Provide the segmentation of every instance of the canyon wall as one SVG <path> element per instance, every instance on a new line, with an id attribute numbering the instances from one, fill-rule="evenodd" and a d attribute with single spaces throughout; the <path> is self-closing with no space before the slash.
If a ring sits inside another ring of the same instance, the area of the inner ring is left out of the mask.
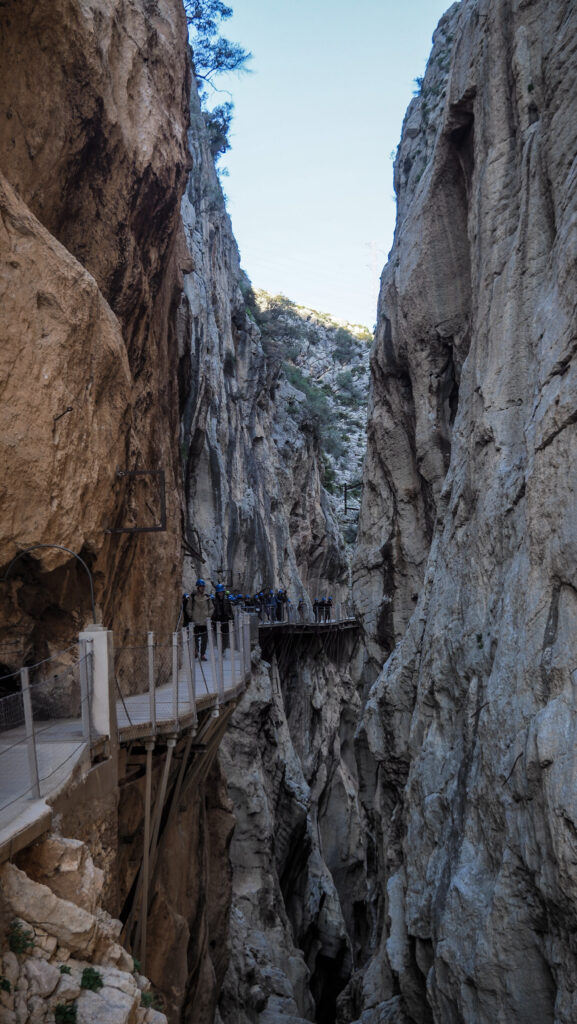
<path id="1" fill-rule="evenodd" d="M 277 359 L 269 359 L 242 295 L 247 291 L 194 86 L 180 0 L 58 1 L 54 4 L 10 1 L 1 5 L 0 204 L 2 328 L 0 429 L 2 450 L 0 557 L 2 597 L 0 625 L 10 670 L 66 647 L 93 614 L 84 560 L 94 579 L 96 614 L 121 642 L 129 635 L 173 630 L 179 614 L 184 550 L 186 587 L 198 573 L 249 588 L 285 584 L 294 600 L 314 586 L 338 599 L 347 593 L 348 570 L 339 531 L 324 490 L 318 433 L 302 393 L 285 378 Z M 171 1020 L 211 1023 L 229 956 L 227 925 L 232 891 L 228 848 L 234 821 L 218 764 L 208 774 L 195 770 L 195 752 L 174 815 L 161 826 L 161 851 L 151 889 L 147 969 Z M 291 981 L 280 982 L 285 946 L 278 944 L 261 995 L 313 1012 L 308 980 L 329 1004 L 334 989 L 327 981 L 334 960 L 338 989 L 348 980 L 350 953 L 346 930 L 359 902 L 358 835 L 339 871 L 355 877 L 339 894 L 320 853 L 320 842 L 309 818 L 312 763 L 297 799 L 290 785 L 284 798 L 296 831 L 286 838 L 286 862 L 302 834 L 310 852 L 296 881 L 311 903 L 296 932 L 306 942 L 306 957 L 295 945 Z M 94 783 L 88 803 L 79 805 L 75 779 L 59 798 L 54 828 L 86 846 L 104 877 L 103 906 L 125 922 L 130 913 L 142 850 L 144 790 L 142 750 L 123 751 L 120 788 L 102 793 Z M 82 963 L 68 986 L 56 976 L 67 949 L 43 933 L 39 890 L 33 888 L 26 916 L 16 905 L 2 906 L 1 938 L 6 941 L 10 915 L 19 914 L 45 946 L 42 994 L 27 959 L 5 962 L 15 990 L 2 1004 L 6 1012 L 52 1012 L 56 1001 L 75 1002 Z M 330 717 L 320 757 L 326 782 L 314 784 L 330 807 L 323 820 L 332 821 L 339 792 L 351 790 L 347 753 L 331 764 L 333 744 L 350 750 L 353 729 L 340 685 L 326 667 L 324 684 L 336 690 L 325 713 L 317 691 L 317 712 Z M 154 1010 L 137 1010 L 140 989 L 119 946 L 127 977 L 104 982 L 126 993 L 126 1020 L 154 1021 Z M 246 717 L 263 699 L 273 718 L 278 712 L 279 668 L 269 677 L 263 667 L 248 699 Z M 233 933 L 233 966 L 225 1000 L 241 1012 L 248 982 L 234 936 L 249 934 L 247 927 Z M 166 529 L 139 531 L 164 524 L 158 472 L 165 480 Z M 154 757 L 152 795 L 159 791 L 162 759 Z M 228 758 L 230 792 L 243 787 Z M 283 764 L 273 752 L 263 755 L 278 776 Z M 295 917 L 299 902 L 286 891 Z M 11 567 L 16 553 L 35 547 Z"/>
<path id="2" fill-rule="evenodd" d="M 182 205 L 183 223 L 194 269 L 184 278 L 184 294 L 179 313 L 179 343 L 185 368 L 181 444 L 186 507 L 185 544 L 185 584 L 191 590 L 198 575 L 212 582 L 223 581 L 246 592 L 284 585 L 294 600 L 314 582 L 323 591 L 345 595 L 348 577 L 339 531 L 324 491 L 318 438 L 301 392 L 287 381 L 278 359 L 267 357 L 258 328 L 244 300 L 250 286 L 240 267 L 239 255 L 206 136 L 197 97 L 193 93 L 189 139 L 194 166 Z"/>
<path id="3" fill-rule="evenodd" d="M 2 577 L 17 552 L 33 545 L 58 545 L 71 551 L 38 548 L 18 561 L 2 588 L 2 625 L 6 639 L 20 642 L 20 657 L 35 660 L 66 644 L 92 615 L 86 572 L 69 552 L 79 554 L 93 572 L 98 617 L 116 629 L 174 628 L 180 601 L 182 491 L 178 455 L 179 409 L 176 313 L 182 289 L 182 271 L 190 268 L 180 218 L 180 203 L 190 163 L 186 137 L 190 67 L 185 18 L 180 0 L 100 2 L 9 0 L 0 11 L 0 113 L 2 348 L 1 354 L 2 520 L 0 546 Z M 165 473 L 167 529 L 156 532 L 110 534 L 109 529 L 158 526 L 163 515 L 158 476 L 142 475 L 142 469 Z"/>
<path id="4" fill-rule="evenodd" d="M 96 868 L 86 847 L 79 841 L 50 836 L 21 855 L 19 866 L 6 862 L 0 869 L 1 895 L 0 932 L 7 948 L 0 958 L 0 1016 L 4 1024 L 50 1024 L 56 1021 L 105 1021 L 109 1024 L 166 1024 L 166 1016 L 155 1008 L 155 996 L 148 980 L 139 973 L 138 965 L 119 943 L 122 923 L 110 917 L 101 906 L 103 872 Z"/>
<path id="5" fill-rule="evenodd" d="M 375 905 L 367 888 L 368 864 L 373 856 L 368 831 L 358 792 L 358 775 L 354 752 L 354 736 L 361 705 L 351 674 L 360 650 L 356 630 L 304 635 L 273 633 L 263 646 L 263 658 L 223 740 L 221 758 L 237 823 L 231 845 L 233 888 L 230 930 L 231 960 L 219 1002 L 219 1024 L 297 1024 L 312 1020 L 325 1024 L 335 1020 L 337 996 L 347 984 L 355 967 L 367 961 L 376 930 Z"/>
<path id="6" fill-rule="evenodd" d="M 577 366 L 575 359 L 576 162 L 577 12 L 567 0 L 461 0 L 441 20 L 420 92 L 409 107 L 395 164 L 398 215 L 394 246 L 382 280 L 372 364 L 372 398 L 354 591 L 367 642 L 366 679 L 374 682 L 356 742 L 367 771 L 363 797 L 381 833 L 376 874 L 387 902 L 380 951 L 358 983 L 355 1005 L 363 1024 L 390 1021 L 569 1023 L 575 1019 L 576 846 L 577 813 L 574 795 L 577 537 L 574 516 Z"/>

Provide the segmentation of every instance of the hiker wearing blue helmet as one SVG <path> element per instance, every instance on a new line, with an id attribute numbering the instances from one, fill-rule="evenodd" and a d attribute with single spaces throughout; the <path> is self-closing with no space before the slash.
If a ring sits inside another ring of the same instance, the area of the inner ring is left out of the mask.
<path id="1" fill-rule="evenodd" d="M 188 598 L 186 609 L 189 620 L 194 626 L 194 642 L 195 656 L 206 662 L 206 651 L 208 639 L 207 621 L 211 614 L 211 603 L 209 598 L 206 594 L 206 581 L 200 577 L 196 580 L 196 591 Z"/>
<path id="2" fill-rule="evenodd" d="M 223 653 L 228 647 L 229 623 L 234 619 L 234 615 L 231 603 L 230 598 L 225 589 L 224 584 L 218 583 L 215 588 L 214 605 L 212 616 L 213 623 L 221 622 L 221 630 Z"/>

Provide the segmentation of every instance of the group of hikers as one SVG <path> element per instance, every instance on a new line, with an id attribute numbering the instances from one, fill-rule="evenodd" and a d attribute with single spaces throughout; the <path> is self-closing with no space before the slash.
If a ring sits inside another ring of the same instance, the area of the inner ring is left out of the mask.
<path id="1" fill-rule="evenodd" d="M 185 626 L 192 624 L 194 628 L 196 656 L 205 661 L 208 638 L 207 620 L 221 624 L 221 633 L 223 650 L 227 650 L 228 642 L 229 623 L 234 620 L 234 606 L 246 612 L 255 613 L 261 622 L 282 622 L 291 620 L 292 604 L 285 589 L 281 588 L 275 590 L 268 588 L 252 595 L 226 589 L 224 583 L 216 583 L 213 595 L 206 592 L 206 580 L 200 577 L 196 581 L 196 591 L 191 594 L 185 593 L 183 597 L 183 620 Z M 316 623 L 331 621 L 332 616 L 332 597 L 315 598 L 313 605 L 314 619 Z M 298 620 L 304 623 L 305 611 L 305 603 L 302 597 L 296 607 Z"/>

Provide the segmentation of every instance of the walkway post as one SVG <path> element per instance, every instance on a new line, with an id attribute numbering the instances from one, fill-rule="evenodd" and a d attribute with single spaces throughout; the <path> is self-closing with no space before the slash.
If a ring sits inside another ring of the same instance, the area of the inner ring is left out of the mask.
<path id="1" fill-rule="evenodd" d="M 151 808 L 152 776 L 152 756 L 155 745 L 155 740 L 145 742 L 146 756 L 145 810 L 142 880 L 141 911 L 139 924 L 141 936 L 140 954 L 141 970 L 145 972 L 146 960 L 147 932 L 148 902 L 149 874 Z"/>
<path id="2" fill-rule="evenodd" d="M 233 614 L 233 618 L 229 625 L 230 660 L 231 666 L 231 684 L 234 689 L 236 686 L 236 658 L 235 651 L 236 647 L 235 640 L 235 630 L 237 623 L 237 616 Z M 224 695 L 224 678 L 223 680 L 223 697 Z M 224 672 L 224 664 L 223 666 L 223 674 Z"/>
<path id="3" fill-rule="evenodd" d="M 91 684 L 93 655 L 92 650 L 93 643 L 92 639 L 87 640 L 79 639 L 79 668 L 80 684 L 82 731 L 83 739 L 90 743 L 91 741 Z"/>
<path id="4" fill-rule="evenodd" d="M 154 671 L 154 632 L 149 632 L 147 636 L 148 654 L 148 673 L 149 695 L 149 712 L 152 732 L 156 734 L 156 709 Z"/>
<path id="5" fill-rule="evenodd" d="M 179 636 L 178 631 L 173 633 L 172 642 L 172 698 L 173 710 L 172 712 L 174 721 L 178 726 L 178 689 L 179 685 L 178 674 L 178 646 Z M 183 654 L 184 657 L 184 649 Z"/>
<path id="6" fill-rule="evenodd" d="M 245 612 L 240 610 L 237 617 L 238 639 L 240 678 L 240 682 L 243 682 L 245 673 L 245 668 L 244 668 L 246 660 L 245 647 L 245 641 L 244 624 Z"/>
<path id="7" fill-rule="evenodd" d="M 210 619 L 207 619 L 208 640 L 208 644 L 212 675 L 212 679 L 217 697 L 217 707 L 219 706 L 218 695 L 219 690 L 218 685 L 218 670 L 215 656 L 213 632 L 212 631 L 212 623 Z"/>
<path id="8" fill-rule="evenodd" d="M 36 744 L 35 739 L 33 717 L 29 685 L 29 672 L 28 668 L 22 668 L 20 671 L 25 722 L 25 728 L 32 795 L 35 799 L 40 797 L 40 791 Z"/>
<path id="9" fill-rule="evenodd" d="M 183 659 L 191 712 L 193 715 L 193 720 L 196 726 L 195 678 L 195 665 L 194 652 L 192 638 L 193 636 L 191 627 L 188 626 L 182 629 L 182 641 Z"/>
<path id="10" fill-rule="evenodd" d="M 224 681 L 223 677 L 224 673 L 223 658 L 222 633 L 222 627 L 221 622 L 217 621 L 216 626 L 216 631 L 218 659 L 217 670 L 218 668 L 217 680 L 216 680 L 218 689 L 219 697 L 222 698 L 224 694 Z"/>
<path id="11" fill-rule="evenodd" d="M 250 615 L 245 615 L 244 624 L 245 650 L 245 674 L 247 677 L 250 673 L 251 665 L 251 621 Z"/>
<path id="12" fill-rule="evenodd" d="M 117 761 L 118 736 L 117 729 L 113 633 L 98 624 L 89 624 L 79 636 L 80 643 L 85 642 L 92 647 L 92 674 L 91 719 L 92 727 L 97 734 L 109 736 L 111 756 Z"/>

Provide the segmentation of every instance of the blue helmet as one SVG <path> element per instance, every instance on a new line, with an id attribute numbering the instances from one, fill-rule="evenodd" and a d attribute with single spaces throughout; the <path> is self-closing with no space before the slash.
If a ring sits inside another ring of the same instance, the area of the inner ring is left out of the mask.
<path id="1" fill-rule="evenodd" d="M 216 592 L 223 592 L 225 589 L 224 584 L 220 583 L 218 583 L 215 588 Z"/>
<path id="2" fill-rule="evenodd" d="M 196 581 L 196 586 L 206 586 L 205 580 L 199 577 Z"/>

